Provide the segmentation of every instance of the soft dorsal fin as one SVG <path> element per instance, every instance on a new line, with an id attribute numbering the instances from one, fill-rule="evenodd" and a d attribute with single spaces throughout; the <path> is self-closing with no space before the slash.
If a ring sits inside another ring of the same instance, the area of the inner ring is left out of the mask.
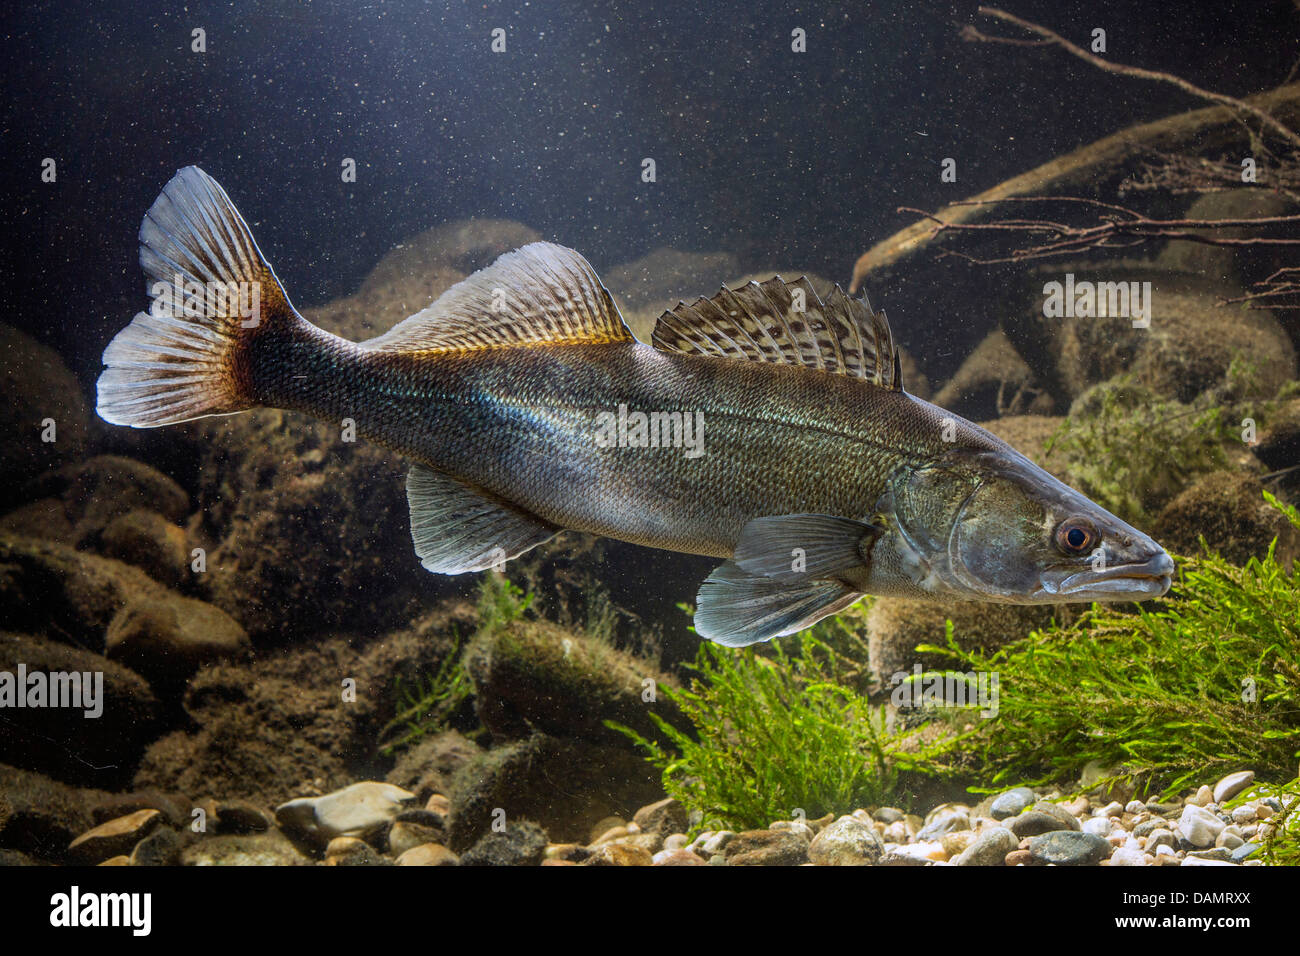
<path id="1" fill-rule="evenodd" d="M 613 300 L 588 262 L 576 250 L 540 241 L 505 254 L 490 265 L 454 285 L 429 306 L 398 324 L 386 333 L 361 344 L 368 349 L 396 352 L 467 350 L 534 344 L 597 344 L 634 341 Z"/>
<path id="2" fill-rule="evenodd" d="M 651 342 L 658 350 L 794 365 L 855 377 L 895 390 L 903 388 L 898 353 L 884 312 L 873 312 L 865 299 L 850 299 L 837 285 L 823 303 L 805 276 L 789 284 L 777 277 L 762 283 L 752 282 L 737 290 L 723 288 L 717 295 L 691 304 L 682 303 L 659 318 Z M 795 303 L 801 297 L 804 310 L 796 312 Z"/>

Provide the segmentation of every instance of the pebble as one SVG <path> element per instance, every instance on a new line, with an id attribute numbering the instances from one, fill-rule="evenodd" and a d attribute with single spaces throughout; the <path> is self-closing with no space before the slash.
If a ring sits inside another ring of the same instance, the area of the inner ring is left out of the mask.
<path id="1" fill-rule="evenodd" d="M 388 834 L 388 852 L 395 857 L 399 857 L 409 850 L 422 845 L 439 843 L 444 835 L 442 829 L 399 820 L 393 824 Z"/>
<path id="2" fill-rule="evenodd" d="M 618 843 L 604 843 L 597 847 L 593 851 L 581 865 L 590 866 L 651 866 L 654 862 L 652 854 L 642 847 Z"/>
<path id="3" fill-rule="evenodd" d="M 1026 787 L 1019 787 L 997 795 L 990 806 L 989 813 L 995 820 L 1001 820 L 1018 815 L 1031 806 L 1038 799 L 1034 791 Z"/>
<path id="4" fill-rule="evenodd" d="M 918 833 L 916 839 L 922 842 L 936 840 L 944 834 L 959 830 L 970 830 L 970 808 L 962 805 L 949 805 L 938 807 L 927 817 L 924 825 Z"/>
<path id="5" fill-rule="evenodd" d="M 898 844 L 905 844 L 909 838 L 908 830 L 905 822 L 900 820 L 889 824 L 885 829 L 882 835 L 885 841 Z"/>
<path id="6" fill-rule="evenodd" d="M 873 827 L 852 816 L 842 816 L 834 822 L 824 828 L 813 839 L 807 850 L 807 858 L 812 863 L 825 866 L 864 866 L 878 863 L 884 853 L 884 843 Z"/>
<path id="7" fill-rule="evenodd" d="M 1095 812 L 1095 816 L 1112 817 L 1119 817 L 1124 811 L 1123 806 L 1117 802 L 1112 802 Z"/>
<path id="8" fill-rule="evenodd" d="M 947 861 L 948 856 L 941 843 L 936 841 L 920 842 L 898 847 L 893 855 L 924 861 L 931 861 L 940 862 Z"/>
<path id="9" fill-rule="evenodd" d="M 1155 817 L 1136 824 L 1133 828 L 1134 836 L 1148 836 L 1157 830 L 1169 828 L 1169 821 L 1161 817 Z"/>
<path id="10" fill-rule="evenodd" d="M 904 821 L 904 815 L 902 811 L 896 808 L 890 807 L 880 807 L 871 814 L 874 820 L 888 825 Z"/>
<path id="11" fill-rule="evenodd" d="M 1244 861 L 1253 855 L 1256 851 L 1260 849 L 1260 844 L 1252 843 L 1248 842 L 1234 849 L 1231 854 L 1231 858 L 1233 862 L 1240 862 Z"/>
<path id="12" fill-rule="evenodd" d="M 1254 807 L 1247 804 L 1235 808 L 1230 812 L 1234 823 L 1243 825 L 1252 823 L 1258 818 Z"/>
<path id="13" fill-rule="evenodd" d="M 372 781 L 354 784 L 320 797 L 300 798 L 281 804 L 275 811 L 276 821 L 287 835 L 306 837 L 324 843 L 338 836 L 364 837 L 385 828 L 416 796 L 396 785 Z"/>
<path id="14" fill-rule="evenodd" d="M 1188 851 L 1187 857 L 1209 860 L 1231 861 L 1231 850 L 1219 847 L 1209 849 Z"/>
<path id="15" fill-rule="evenodd" d="M 1115 849 L 1109 859 L 1110 866 L 1141 866 L 1150 865 L 1147 856 L 1142 850 L 1125 847 Z"/>
<path id="16" fill-rule="evenodd" d="M 1255 772 L 1251 770 L 1244 770 L 1226 775 L 1215 784 L 1212 793 L 1213 803 L 1220 804 L 1244 791 L 1255 780 Z"/>
<path id="17" fill-rule="evenodd" d="M 1066 828 L 1078 831 L 1081 827 L 1081 822 L 1062 805 L 1048 800 L 1040 800 L 1034 805 L 1033 810 L 1048 814 L 1062 823 Z"/>
<path id="18" fill-rule="evenodd" d="M 181 838 L 174 829 L 164 826 L 155 829 L 136 844 L 129 857 L 130 866 L 171 866 L 178 863 L 182 848 Z"/>
<path id="19" fill-rule="evenodd" d="M 1136 815 L 1146 811 L 1145 805 L 1142 801 L 1132 800 L 1124 808 L 1124 812 Z"/>
<path id="20" fill-rule="evenodd" d="M 1028 837 L 1035 836 L 1052 831 L 1070 829 L 1067 825 L 1053 815 L 1035 809 L 1028 810 L 1017 816 L 1006 821 L 1008 828 L 1018 837 L 1022 839 Z"/>
<path id="21" fill-rule="evenodd" d="M 1030 865 L 1034 862 L 1032 853 L 1028 850 L 1024 849 L 1017 849 L 1007 854 L 1004 861 L 1006 866 Z"/>
<path id="22" fill-rule="evenodd" d="M 1108 837 L 1114 825 L 1109 817 L 1094 817 L 1086 820 L 1082 823 L 1082 832 L 1089 833 L 1105 838 Z"/>
<path id="23" fill-rule="evenodd" d="M 969 846 L 952 861 L 956 866 L 991 866 L 1003 864 L 1009 854 L 1017 850 L 1019 840 L 1016 835 L 1006 827 L 996 826 L 982 829 Z"/>
<path id="24" fill-rule="evenodd" d="M 406 850 L 398 856 L 396 862 L 398 866 L 454 866 L 459 864 L 459 857 L 447 847 L 437 843 L 427 843 Z"/>
<path id="25" fill-rule="evenodd" d="M 596 843 L 609 831 L 616 828 L 625 828 L 627 821 L 617 816 L 606 816 L 593 825 L 589 831 L 587 844 L 592 845 Z"/>
<path id="26" fill-rule="evenodd" d="M 639 808 L 634 815 L 633 822 L 644 832 L 663 835 L 681 832 L 689 827 L 689 816 L 682 804 L 674 798 L 670 797 Z"/>
<path id="27" fill-rule="evenodd" d="M 362 839 L 352 836 L 339 836 L 329 841 L 325 853 L 325 864 L 329 866 L 363 866 L 380 865 L 385 862 L 373 848 Z"/>
<path id="28" fill-rule="evenodd" d="M 1089 814 L 1091 805 L 1089 799 L 1085 794 L 1065 805 L 1065 809 L 1074 817 L 1079 817 Z"/>
<path id="29" fill-rule="evenodd" d="M 702 855 L 708 858 L 714 855 L 722 853 L 731 840 L 736 836 L 734 831 L 722 830 L 711 835 L 701 846 Z"/>
<path id="30" fill-rule="evenodd" d="M 1225 827 L 1225 831 L 1220 833 L 1216 841 L 1215 846 L 1221 848 L 1225 848 L 1229 850 L 1233 850 L 1245 843 L 1244 837 L 1236 834 L 1228 832 Z"/>
<path id="31" fill-rule="evenodd" d="M 1146 848 L 1147 852 L 1156 852 L 1161 847 L 1167 847 L 1171 852 L 1174 850 L 1176 843 L 1175 835 L 1170 830 L 1163 828 L 1154 829 L 1147 837 Z"/>
<path id="32" fill-rule="evenodd" d="M 1184 839 L 1194 847 L 1211 847 L 1225 825 L 1217 816 L 1197 805 L 1188 804 L 1178 822 L 1178 828 Z"/>
<path id="33" fill-rule="evenodd" d="M 1202 785 L 1197 791 L 1194 796 L 1187 798 L 1186 804 L 1204 807 L 1213 802 L 1213 792 L 1210 787 L 1206 785 Z"/>
<path id="34" fill-rule="evenodd" d="M 1090 865 L 1110 856 L 1111 848 L 1107 841 L 1095 835 L 1071 830 L 1059 830 L 1031 838 L 1029 850 L 1033 858 L 1039 862 L 1060 865 Z"/>
<path id="35" fill-rule="evenodd" d="M 143 809 L 133 813 L 110 820 L 80 835 L 69 844 L 69 854 L 72 859 L 83 864 L 94 864 L 118 855 L 129 855 L 134 845 L 148 835 L 163 822 L 164 816 L 158 809 Z"/>
<path id="36" fill-rule="evenodd" d="M 686 848 L 689 843 L 689 837 L 683 833 L 673 833 L 666 837 L 664 841 L 664 851 L 672 851 Z"/>
<path id="37" fill-rule="evenodd" d="M 808 859 L 809 843 L 800 836 L 789 832 L 766 830 L 751 830 L 737 833 L 726 846 L 727 865 L 799 865 Z"/>
<path id="38" fill-rule="evenodd" d="M 1182 861 L 1182 866 L 1234 866 L 1238 865 L 1229 861 L 1214 859 L 1208 859 L 1189 856 Z"/>
<path id="39" fill-rule="evenodd" d="M 433 793 L 428 799 L 425 806 L 425 810 L 438 814 L 445 818 L 451 811 L 451 801 L 447 796 L 437 793 Z"/>
<path id="40" fill-rule="evenodd" d="M 941 836 L 939 841 L 942 845 L 949 859 L 960 855 L 971 843 L 975 837 L 974 830 L 961 830 L 948 833 Z"/>
<path id="41" fill-rule="evenodd" d="M 702 857 L 688 849 L 683 848 L 671 849 L 664 849 L 652 857 L 652 863 L 656 866 L 708 866 L 708 862 Z"/>

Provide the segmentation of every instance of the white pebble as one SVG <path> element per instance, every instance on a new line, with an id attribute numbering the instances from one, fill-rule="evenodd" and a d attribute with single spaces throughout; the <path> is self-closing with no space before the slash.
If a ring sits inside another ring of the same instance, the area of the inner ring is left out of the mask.
<path id="1" fill-rule="evenodd" d="M 1243 805 L 1234 809 L 1231 814 L 1234 823 L 1243 825 L 1251 823 L 1255 821 L 1257 816 L 1254 807 L 1247 805 Z"/>

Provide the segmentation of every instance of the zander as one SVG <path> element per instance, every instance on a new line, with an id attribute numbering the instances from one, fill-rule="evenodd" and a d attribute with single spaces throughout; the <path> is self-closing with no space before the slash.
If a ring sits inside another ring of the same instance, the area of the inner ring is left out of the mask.
<path id="1" fill-rule="evenodd" d="M 264 406 L 298 410 L 329 420 L 353 419 L 360 434 L 413 459 L 407 486 L 415 551 L 425 568 L 444 575 L 486 570 L 570 528 L 657 548 L 727 559 L 702 583 L 695 622 L 699 634 L 734 647 L 790 634 L 871 594 L 1025 604 L 1148 599 L 1169 588 L 1174 563 L 1158 544 L 1057 480 L 987 431 L 904 392 L 898 356 L 885 316 L 836 289 L 822 302 L 805 277 L 789 284 L 777 278 L 678 306 L 658 319 L 651 346 L 636 341 L 591 266 L 576 251 L 541 242 L 507 253 L 380 337 L 356 344 L 316 328 L 296 312 L 225 191 L 197 167 L 187 167 L 168 184 L 142 221 L 140 258 L 155 300 L 108 344 L 98 385 L 98 413 L 112 423 L 146 428 Z M 671 447 L 675 427 L 690 423 L 696 455 Z"/>

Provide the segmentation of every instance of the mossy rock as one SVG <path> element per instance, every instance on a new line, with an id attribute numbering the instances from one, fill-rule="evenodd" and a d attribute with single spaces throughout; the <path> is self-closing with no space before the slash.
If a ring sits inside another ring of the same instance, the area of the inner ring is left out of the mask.
<path id="1" fill-rule="evenodd" d="M 507 821 L 532 820 L 545 828 L 553 842 L 585 842 L 593 825 L 609 815 L 630 820 L 638 808 L 663 797 L 659 772 L 647 762 L 626 749 L 534 733 L 531 737 L 487 751 L 467 764 L 454 776 L 447 835 L 449 848 L 462 853 L 490 831 L 503 810 Z"/>
<path id="2" fill-rule="evenodd" d="M 978 602 L 931 602 L 881 597 L 874 602 L 867 615 L 871 672 L 885 690 L 889 690 L 891 677 L 900 672 L 910 673 L 918 662 L 925 669 L 947 669 L 950 663 L 942 656 L 914 651 L 919 644 L 944 646 L 946 621 L 952 619 L 954 626 L 954 638 L 962 649 L 992 649 L 1023 637 L 1034 629 L 1047 626 L 1053 618 L 1067 623 L 1078 614 L 1070 605 L 1013 605 Z"/>
<path id="3" fill-rule="evenodd" d="M 520 738 L 536 731 L 559 737 L 572 737 L 629 748 L 626 737 L 604 726 L 605 719 L 615 721 L 651 738 L 660 736 L 649 715 L 654 712 L 671 723 L 680 723 L 680 710 L 658 688 L 677 685 L 676 679 L 658 670 L 654 663 L 614 648 L 610 644 L 544 621 L 518 620 L 482 631 L 466 650 L 465 667 L 475 687 L 476 709 L 481 723 L 498 739 Z M 643 699 L 651 687 L 646 681 L 654 681 L 655 701 Z"/>
<path id="4" fill-rule="evenodd" d="M 1276 557 L 1283 565 L 1297 555 L 1300 536 L 1280 512 L 1266 503 L 1262 496 L 1263 487 L 1256 477 L 1239 472 L 1219 471 L 1204 476 L 1170 502 L 1158 516 L 1151 530 L 1162 545 L 1176 553 L 1193 555 L 1201 553 L 1199 538 L 1203 535 L 1208 546 L 1233 564 L 1244 566 L 1251 557 L 1263 557 L 1274 537 L 1278 539 Z"/>

